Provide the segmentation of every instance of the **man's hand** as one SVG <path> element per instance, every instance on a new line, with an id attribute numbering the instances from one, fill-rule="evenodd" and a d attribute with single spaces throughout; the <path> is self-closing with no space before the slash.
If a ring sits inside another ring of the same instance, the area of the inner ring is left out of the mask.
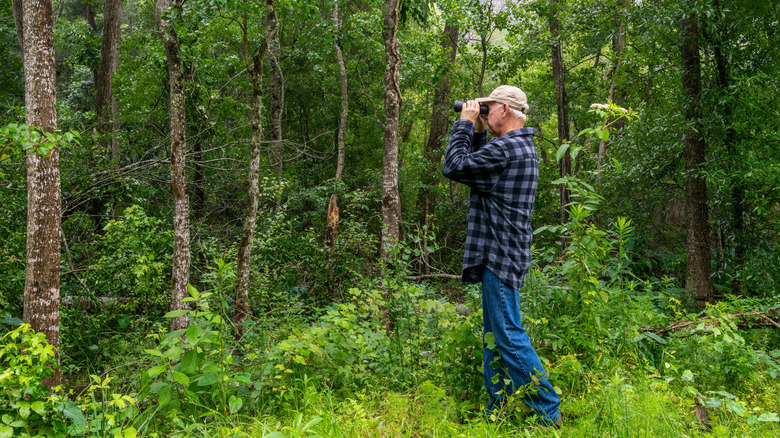
<path id="1" fill-rule="evenodd" d="M 475 125 L 475 132 L 483 132 L 485 129 L 485 123 L 484 119 L 480 116 L 480 104 L 474 100 L 468 100 L 464 105 L 461 111 L 461 120 L 468 120 L 472 121 Z"/>

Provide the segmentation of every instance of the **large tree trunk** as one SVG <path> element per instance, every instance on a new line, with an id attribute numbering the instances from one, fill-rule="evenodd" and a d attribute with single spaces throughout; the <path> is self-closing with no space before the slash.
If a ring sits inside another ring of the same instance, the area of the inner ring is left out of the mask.
<path id="1" fill-rule="evenodd" d="M 118 65 L 118 51 L 121 33 L 122 0 L 106 0 L 104 11 L 103 32 L 99 65 L 97 73 L 96 88 L 96 115 L 98 126 L 99 142 L 104 153 L 113 161 L 114 165 L 118 164 L 119 155 L 115 140 L 113 123 L 114 119 L 112 85 L 112 77 Z"/>
<path id="2" fill-rule="evenodd" d="M 284 104 L 284 87 L 283 78 L 280 61 L 280 40 L 278 32 L 278 24 L 277 15 L 275 11 L 274 0 L 266 0 L 266 19 L 269 66 L 269 90 L 271 94 L 271 104 L 269 112 L 269 125 L 272 142 L 272 151 L 273 161 L 278 179 L 282 177 L 284 162 L 284 145 L 282 139 L 282 119 Z"/>
<path id="3" fill-rule="evenodd" d="M 237 285 L 233 323 L 233 334 L 236 339 L 240 339 L 246 331 L 243 324 L 247 319 L 250 307 L 248 294 L 251 250 L 258 209 L 259 197 L 259 176 L 263 134 L 262 117 L 263 81 L 263 62 L 268 48 L 266 38 L 262 41 L 252 56 L 252 63 L 249 59 L 247 19 L 245 15 L 243 26 L 243 51 L 247 68 L 251 72 L 252 88 L 252 95 L 250 104 L 251 138 L 250 158 L 248 180 L 249 184 L 246 215 L 243 222 L 242 235 L 238 250 L 237 271 Z"/>
<path id="4" fill-rule="evenodd" d="M 59 385 L 59 309 L 60 287 L 61 195 L 59 161 L 59 150 L 55 147 L 48 156 L 41 156 L 38 152 L 27 155 L 28 201 L 27 242 L 23 321 L 28 324 L 37 332 L 44 333 L 49 343 L 54 347 L 57 363 L 54 376 L 47 383 L 51 386 Z M 25 81 L 25 118 L 27 126 L 40 128 L 44 133 L 57 131 L 55 55 L 53 24 L 53 5 L 51 0 L 28 0 L 21 4 L 13 3 L 15 17 L 21 16 L 23 65 Z"/>
<path id="5" fill-rule="evenodd" d="M 384 143 L 382 185 L 382 209 L 383 223 L 381 255 L 383 261 L 388 262 L 390 255 L 391 249 L 398 241 L 400 229 L 401 209 L 398 176 L 399 122 L 401 95 L 399 84 L 399 75 L 401 60 L 397 35 L 398 29 L 400 0 L 385 0 L 383 31 L 386 65 L 384 81 L 385 90 L 384 99 L 385 108 L 384 127 Z"/>
<path id="6" fill-rule="evenodd" d="M 569 115 L 568 112 L 568 99 L 565 87 L 565 78 L 564 74 L 565 70 L 563 60 L 560 40 L 561 26 L 557 9 L 559 6 L 558 0 L 549 0 L 552 10 L 550 18 L 550 32 L 554 43 L 551 49 L 553 78 L 556 90 L 557 108 L 558 146 L 561 146 L 562 142 L 570 140 Z M 560 220 L 562 224 L 568 222 L 568 212 L 566 207 L 570 202 L 570 193 L 566 186 L 562 184 L 559 185 L 560 207 Z M 559 164 L 559 176 L 563 177 L 571 174 L 571 161 L 570 154 L 566 153 L 563 156 Z"/>
<path id="7" fill-rule="evenodd" d="M 686 192 L 687 259 L 686 286 L 689 301 L 693 303 L 700 309 L 713 302 L 713 287 L 711 277 L 707 192 L 706 182 L 700 174 L 704 167 L 706 147 L 702 134 L 703 130 L 700 111 L 701 89 L 701 77 L 698 30 L 698 16 L 692 13 L 683 17 L 681 24 L 681 48 L 682 82 L 685 95 L 685 116 L 688 123 L 685 135 L 685 163 L 687 174 L 685 186 Z"/>
<path id="8" fill-rule="evenodd" d="M 422 229 L 431 230 L 431 220 L 435 211 L 436 203 L 435 190 L 440 181 L 441 158 L 444 150 L 449 121 L 451 82 L 449 76 L 450 69 L 454 64 L 457 52 L 458 35 L 459 31 L 458 27 L 447 21 L 441 36 L 441 58 L 444 74 L 434 86 L 434 95 L 431 116 L 431 126 L 427 140 L 424 144 L 422 153 L 424 157 L 426 169 L 422 176 L 422 186 L 418 195 L 418 205 L 421 210 L 420 224 Z M 423 251 L 421 273 L 430 274 L 427 252 Z M 423 233 L 423 248 L 427 248 L 427 233 Z"/>
<path id="9" fill-rule="evenodd" d="M 187 145 L 185 123 L 184 72 L 179 40 L 173 22 L 173 16 L 181 14 L 181 5 L 178 0 L 172 5 L 170 0 L 157 0 L 155 13 L 161 39 L 166 53 L 170 90 L 169 100 L 171 143 L 171 174 L 174 203 L 174 245 L 172 275 L 172 290 L 170 310 L 180 310 L 189 308 L 187 303 L 180 301 L 188 296 L 188 286 L 190 263 L 189 203 L 187 189 L 185 162 L 185 153 Z M 188 327 L 188 317 L 185 315 L 170 319 L 170 331 L 182 329 Z"/>

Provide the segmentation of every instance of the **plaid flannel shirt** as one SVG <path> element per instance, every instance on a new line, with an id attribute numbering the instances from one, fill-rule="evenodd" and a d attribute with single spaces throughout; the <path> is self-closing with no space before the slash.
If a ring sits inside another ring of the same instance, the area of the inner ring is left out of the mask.
<path id="1" fill-rule="evenodd" d="M 471 188 L 467 225 L 462 282 L 468 284 L 480 282 L 483 266 L 489 269 L 503 282 L 516 289 L 521 289 L 530 266 L 532 237 L 531 219 L 538 180 L 538 158 L 533 140 L 534 128 L 516 129 L 486 143 L 487 133 L 474 133 L 474 124 L 467 120 L 459 120 L 454 123 L 444 160 L 443 171 L 444 176 Z"/>

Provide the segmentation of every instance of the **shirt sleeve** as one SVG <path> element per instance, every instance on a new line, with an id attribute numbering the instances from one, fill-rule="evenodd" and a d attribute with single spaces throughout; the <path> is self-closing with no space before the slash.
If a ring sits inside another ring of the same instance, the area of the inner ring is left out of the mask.
<path id="1" fill-rule="evenodd" d="M 474 124 L 467 120 L 458 120 L 454 124 L 450 134 L 450 141 L 445 155 L 442 173 L 446 177 L 475 189 L 486 192 L 491 190 L 497 183 L 504 169 L 506 162 L 506 157 L 499 143 L 493 142 L 485 144 L 486 138 L 486 133 L 474 133 Z"/>

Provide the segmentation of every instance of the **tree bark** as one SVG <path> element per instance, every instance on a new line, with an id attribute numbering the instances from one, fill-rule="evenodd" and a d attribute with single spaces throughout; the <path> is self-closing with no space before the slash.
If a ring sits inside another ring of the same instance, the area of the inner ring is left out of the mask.
<path id="1" fill-rule="evenodd" d="M 421 177 L 422 181 L 421 188 L 418 195 L 418 205 L 421 211 L 420 225 L 422 229 L 431 230 L 430 220 L 435 211 L 436 205 L 435 188 L 439 185 L 441 172 L 439 170 L 444 149 L 449 122 L 451 83 L 449 75 L 450 69 L 454 64 L 456 56 L 459 28 L 447 20 L 441 39 L 441 61 L 444 73 L 434 86 L 434 95 L 431 113 L 431 126 L 427 140 L 423 145 L 422 155 L 425 161 L 426 170 Z M 427 253 L 423 250 L 421 273 L 430 274 Z M 423 234 L 423 248 L 427 248 L 427 234 Z"/>
<path id="2" fill-rule="evenodd" d="M 106 0 L 104 11 L 103 32 L 99 65 L 97 70 L 96 91 L 96 116 L 98 124 L 99 141 L 103 152 L 117 165 L 119 158 L 118 150 L 113 133 L 115 128 L 113 124 L 114 118 L 113 110 L 112 77 L 118 65 L 118 52 L 121 33 L 122 0 Z"/>
<path id="3" fill-rule="evenodd" d="M 716 32 L 714 36 L 714 42 L 713 46 L 718 74 L 718 85 L 720 89 L 720 97 L 726 101 L 722 103 L 722 119 L 726 125 L 723 141 L 728 155 L 730 172 L 732 178 L 730 195 L 732 204 L 731 217 L 731 228 L 734 235 L 734 257 L 733 270 L 737 271 L 743 268 L 746 251 L 744 240 L 744 208 L 745 192 L 741 175 L 739 159 L 740 155 L 734 142 L 736 134 L 733 124 L 733 101 L 729 88 L 731 84 L 728 61 L 724 48 L 726 37 L 724 27 L 728 21 L 721 15 L 726 13 L 721 7 L 719 0 L 714 0 Z M 734 278 L 731 291 L 735 294 L 741 294 L 743 289 L 741 281 Z"/>
<path id="4" fill-rule="evenodd" d="M 687 251 L 686 288 L 689 301 L 701 309 L 714 302 L 710 260 L 707 190 L 706 182 L 699 173 L 704 169 L 706 145 L 701 133 L 704 132 L 700 114 L 701 86 L 701 74 L 698 29 L 698 17 L 694 12 L 683 17 L 681 21 L 681 51 L 682 83 L 685 94 L 685 117 L 688 122 L 685 135 L 686 198 Z"/>
<path id="5" fill-rule="evenodd" d="M 626 28 L 623 9 L 626 5 L 626 0 L 619 0 L 616 5 L 616 9 L 613 20 L 617 32 L 613 35 L 612 48 L 614 59 L 610 73 L 611 81 L 608 100 L 618 106 L 624 106 L 625 94 L 620 88 L 622 58 L 626 43 Z M 597 170 L 601 170 L 609 147 L 609 141 L 602 140 L 599 144 L 599 148 L 597 162 Z M 611 113 L 607 118 L 606 125 L 611 126 L 616 130 L 622 129 L 623 125 L 623 119 L 614 120 Z"/>
<path id="6" fill-rule="evenodd" d="M 283 77 L 280 62 L 280 40 L 278 30 L 278 21 L 273 0 L 266 0 L 266 22 L 269 66 L 269 90 L 271 94 L 271 104 L 269 112 L 269 125 L 272 142 L 272 155 L 277 177 L 282 178 L 284 162 L 284 144 L 282 138 L 282 119 L 284 104 L 284 90 Z"/>
<path id="7" fill-rule="evenodd" d="M 59 359 L 59 318 L 61 239 L 61 193 L 59 159 L 59 150 L 55 147 L 48 156 L 41 156 L 38 152 L 27 155 L 27 183 L 28 204 L 26 262 L 23 321 L 37 332 L 44 333 L 48 341 L 54 348 L 57 366 L 54 375 L 47 383 L 53 387 L 60 382 Z M 57 130 L 55 54 L 53 24 L 53 4 L 51 0 L 27 0 L 21 4 L 13 3 L 15 19 L 21 15 L 23 65 L 25 81 L 25 119 L 27 125 L 52 133 Z"/>
<path id="8" fill-rule="evenodd" d="M 382 234 L 381 257 L 384 262 L 388 262 L 391 254 L 391 249 L 398 241 L 400 230 L 401 209 L 398 176 L 399 124 L 399 118 L 401 102 L 401 94 L 399 84 L 399 75 L 401 60 L 397 36 L 398 30 L 400 0 L 385 0 L 385 6 L 383 28 L 383 35 L 385 50 L 386 67 L 384 79 L 385 92 L 384 97 L 385 110 L 384 123 L 384 137 L 382 187 L 382 214 L 384 224 Z"/>
<path id="9" fill-rule="evenodd" d="M 333 16 L 335 36 L 333 43 L 340 74 L 341 108 L 339 127 L 336 133 L 337 141 L 337 162 L 335 175 L 335 179 L 339 181 L 343 180 L 345 152 L 345 138 L 347 126 L 348 108 L 348 86 L 346 68 L 341 48 L 339 45 L 339 31 L 340 27 L 339 18 L 339 8 L 337 3 L 334 8 Z M 326 238 L 331 254 L 335 248 L 335 243 L 338 233 L 339 210 L 338 203 L 338 195 L 332 194 L 329 202 L 327 218 L 326 233 Z"/>
<path id="10" fill-rule="evenodd" d="M 174 16 L 181 14 L 181 4 L 179 0 L 173 3 L 169 0 L 157 0 L 155 14 L 161 39 L 166 53 L 170 91 L 169 100 L 171 143 L 171 175 L 174 204 L 174 243 L 172 277 L 172 290 L 170 310 L 189 309 L 188 303 L 180 301 L 188 296 L 189 272 L 191 261 L 190 253 L 189 202 L 187 188 L 185 161 L 185 152 L 187 148 L 184 86 L 184 72 L 179 40 L 174 25 Z M 188 327 L 188 317 L 185 315 L 170 319 L 170 331 L 182 329 Z"/>
<path id="11" fill-rule="evenodd" d="M 263 135 L 262 116 L 263 81 L 263 62 L 268 49 L 267 40 L 263 39 L 253 54 L 250 62 L 249 57 L 247 20 L 245 15 L 243 25 L 243 51 L 247 68 L 251 72 L 252 92 L 250 105 L 251 135 L 250 156 L 248 180 L 249 187 L 248 191 L 246 215 L 243 222 L 241 242 L 238 249 L 237 272 L 237 285 L 233 323 L 233 335 L 238 341 L 246 331 L 243 324 L 247 319 L 250 307 L 248 294 L 251 250 L 259 202 L 259 177 Z"/>
<path id="12" fill-rule="evenodd" d="M 570 133 L 568 107 L 568 99 L 565 86 L 565 69 L 562 55 L 560 38 L 561 26 L 557 10 L 559 3 L 557 0 L 549 0 L 552 10 L 550 18 L 550 32 L 554 43 L 551 49 L 552 57 L 552 62 L 553 80 L 556 88 L 558 144 L 559 148 L 564 141 L 568 142 L 570 139 Z M 560 220 L 562 225 L 568 222 L 569 216 L 566 207 L 570 202 L 570 193 L 564 184 L 559 185 L 560 209 Z M 565 153 L 559 164 L 559 176 L 564 177 L 572 173 L 570 153 Z"/>

